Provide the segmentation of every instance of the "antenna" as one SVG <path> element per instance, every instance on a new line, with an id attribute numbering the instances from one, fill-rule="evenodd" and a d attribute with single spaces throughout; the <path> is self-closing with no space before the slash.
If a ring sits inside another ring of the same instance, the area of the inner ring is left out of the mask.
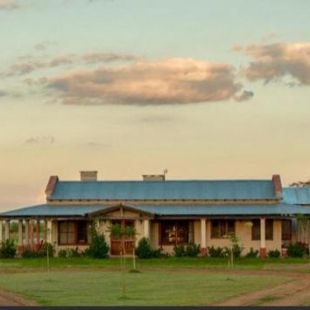
<path id="1" fill-rule="evenodd" d="M 168 173 L 168 169 L 166 167 L 163 172 L 164 176 L 165 175 Z"/>

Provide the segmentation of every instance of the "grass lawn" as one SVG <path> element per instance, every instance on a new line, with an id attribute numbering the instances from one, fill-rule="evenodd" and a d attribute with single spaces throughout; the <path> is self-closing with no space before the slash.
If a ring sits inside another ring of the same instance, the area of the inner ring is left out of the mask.
<path id="1" fill-rule="evenodd" d="M 285 281 L 285 277 L 273 278 L 266 276 L 242 275 L 219 273 L 214 273 L 191 271 L 144 271 L 140 273 L 123 273 L 119 271 L 109 271 L 103 269 L 94 271 L 79 271 L 75 270 L 53 271 L 49 275 L 45 272 L 33 272 L 5 273 L 0 276 L 0 287 L 15 292 L 24 297 L 34 300 L 43 305 L 63 306 L 68 305 L 192 305 L 207 305 L 240 294 L 276 285 Z M 124 285 L 126 289 L 122 294 Z"/>
<path id="2" fill-rule="evenodd" d="M 54 258 L 50 260 L 51 272 L 47 273 L 46 259 L 42 258 L 30 259 L 0 259 L 0 288 L 14 292 L 24 297 L 34 300 L 43 305 L 151 305 L 209 305 L 242 294 L 274 286 L 290 279 L 286 276 L 271 277 L 267 274 L 256 274 L 258 270 L 292 269 L 304 270 L 309 269 L 309 260 L 297 259 L 237 259 L 233 274 L 226 271 L 231 270 L 226 259 L 198 258 L 176 258 L 172 257 L 160 259 L 137 260 L 137 266 L 141 273 L 128 273 L 132 266 L 130 257 L 125 260 L 125 272 L 121 272 L 120 259 L 109 259 L 99 260 L 83 257 L 81 258 Z M 122 293 L 125 285 L 125 294 Z M 246 273 L 240 271 L 245 269 Z"/>

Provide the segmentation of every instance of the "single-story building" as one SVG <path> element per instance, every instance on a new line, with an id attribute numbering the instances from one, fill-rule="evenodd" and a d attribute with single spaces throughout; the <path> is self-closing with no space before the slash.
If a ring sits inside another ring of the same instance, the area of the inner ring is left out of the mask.
<path id="1" fill-rule="evenodd" d="M 112 237 L 108 229 L 113 224 L 117 224 L 135 227 L 137 233 L 135 238 L 125 239 L 125 253 L 132 253 L 133 249 L 142 237 L 148 238 L 154 248 L 161 248 L 166 252 L 172 252 L 175 245 L 195 243 L 200 245 L 202 254 L 206 254 L 208 247 L 229 246 L 229 241 L 227 237 L 230 233 L 235 234 L 244 249 L 243 253 L 247 253 L 252 248 L 259 251 L 261 256 L 265 256 L 269 250 L 282 249 L 292 242 L 299 241 L 295 223 L 297 216 L 310 217 L 310 188 L 282 188 L 280 175 L 273 175 L 271 179 L 263 180 L 166 180 L 165 175 L 143 175 L 142 181 L 97 181 L 97 171 L 81 171 L 81 179 L 77 181 L 62 181 L 56 176 L 51 176 L 45 189 L 46 203 L 0 213 L 0 240 L 10 239 L 10 222 L 18 220 L 18 245 L 20 250 L 26 246 L 36 246 L 44 241 L 52 243 L 57 250 L 71 248 L 87 249 L 90 241 L 90 223 L 95 221 L 97 230 L 105 235 L 106 240 L 110 246 L 110 255 L 118 255 L 120 250 L 120 241 Z M 45 224 L 44 233 L 40 232 L 41 223 Z"/>

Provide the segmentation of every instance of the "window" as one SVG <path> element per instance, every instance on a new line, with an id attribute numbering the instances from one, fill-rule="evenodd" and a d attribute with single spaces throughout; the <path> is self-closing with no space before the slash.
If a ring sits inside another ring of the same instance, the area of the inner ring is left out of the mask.
<path id="1" fill-rule="evenodd" d="M 58 221 L 59 240 L 58 240 L 60 245 L 68 245 L 83 244 L 87 244 L 87 222 L 85 221 L 60 221 L 59 223 Z"/>
<path id="2" fill-rule="evenodd" d="M 252 240 L 260 240 L 260 220 L 252 220 Z"/>
<path id="3" fill-rule="evenodd" d="M 282 240 L 285 241 L 291 241 L 292 233 L 292 221 L 290 220 L 282 220 Z"/>
<path id="4" fill-rule="evenodd" d="M 235 221 L 233 220 L 212 220 L 211 223 L 211 237 L 212 239 L 219 238 L 223 238 L 230 234 L 234 234 L 235 232 Z"/>
<path id="5" fill-rule="evenodd" d="M 170 245 L 187 244 L 189 240 L 189 222 L 187 221 L 164 221 L 162 222 L 161 223 L 161 244 L 166 245 Z"/>
<path id="6" fill-rule="evenodd" d="M 265 222 L 265 239 L 268 240 L 273 240 L 273 220 L 271 219 L 267 219 Z M 260 221 L 259 219 L 257 220 L 252 220 L 252 240 L 260 240 Z"/>

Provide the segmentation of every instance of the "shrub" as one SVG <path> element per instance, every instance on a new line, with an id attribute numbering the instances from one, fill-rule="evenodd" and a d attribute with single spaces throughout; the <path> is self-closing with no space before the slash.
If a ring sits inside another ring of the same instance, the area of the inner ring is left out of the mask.
<path id="1" fill-rule="evenodd" d="M 208 255 L 211 257 L 215 258 L 224 257 L 225 255 L 224 248 L 211 246 L 212 247 L 208 247 Z"/>
<path id="2" fill-rule="evenodd" d="M 186 251 L 184 245 L 178 245 L 180 246 L 175 246 L 174 249 L 174 256 L 177 257 L 182 257 L 186 256 Z"/>
<path id="3" fill-rule="evenodd" d="M 150 258 L 154 257 L 155 251 L 153 251 L 150 244 L 149 239 L 145 238 L 142 238 L 139 242 L 137 247 L 135 251 L 135 252 L 139 259 L 140 258 Z"/>
<path id="4" fill-rule="evenodd" d="M 63 250 L 59 250 L 58 255 L 58 257 L 65 258 L 69 257 L 68 256 L 68 251 L 65 249 L 61 249 Z"/>
<path id="5" fill-rule="evenodd" d="M 22 253 L 22 255 L 21 253 L 22 258 L 35 258 L 39 257 L 38 253 L 37 251 L 33 251 L 29 249 L 25 249 Z"/>
<path id="6" fill-rule="evenodd" d="M 297 242 L 298 243 L 291 244 L 288 246 L 287 251 L 287 255 L 290 257 L 302 257 L 308 253 L 307 245 L 303 243 Z"/>
<path id="7" fill-rule="evenodd" d="M 94 258 L 106 258 L 108 257 L 109 247 L 107 243 L 103 234 L 98 234 L 93 224 L 92 226 L 92 237 L 90 246 L 86 252 L 85 250 L 85 254 Z"/>
<path id="8" fill-rule="evenodd" d="M 197 257 L 200 253 L 200 245 L 198 244 L 189 244 L 186 248 L 186 256 L 193 257 Z"/>
<path id="9" fill-rule="evenodd" d="M 230 256 L 231 254 L 232 251 L 235 258 L 239 258 L 240 257 L 243 250 L 243 246 L 242 248 L 239 243 L 239 239 L 233 233 L 228 235 L 228 238 L 230 242 L 230 247 L 225 247 L 224 250 L 224 255 L 226 256 Z"/>
<path id="10" fill-rule="evenodd" d="M 47 252 L 48 250 L 49 257 L 54 257 L 55 253 L 55 249 L 51 243 L 45 242 L 41 248 L 40 248 L 38 252 L 38 256 L 41 257 L 47 256 Z"/>
<path id="11" fill-rule="evenodd" d="M 279 258 L 281 253 L 280 252 L 280 251 L 276 249 L 277 250 L 270 250 L 268 253 L 268 257 L 271 258 Z"/>
<path id="12" fill-rule="evenodd" d="M 253 251 L 255 250 L 251 247 L 249 252 L 244 256 L 247 258 L 256 258 L 258 257 L 259 251 L 257 250 Z"/>
<path id="13" fill-rule="evenodd" d="M 82 255 L 82 254 L 77 247 L 74 249 L 69 249 L 68 252 L 67 256 L 70 257 L 81 257 Z"/>
<path id="14" fill-rule="evenodd" d="M 9 240 L 9 239 L 5 241 L 4 240 L 1 244 L 0 251 L 0 258 L 14 258 L 16 255 L 16 247 L 13 240 Z"/>
<path id="15" fill-rule="evenodd" d="M 47 250 L 48 248 L 49 256 L 49 257 L 53 257 L 55 252 L 55 250 L 52 244 L 45 242 L 39 250 L 34 250 L 28 247 L 29 248 L 25 248 L 21 255 L 24 258 L 31 258 L 46 257 L 47 255 Z"/>

